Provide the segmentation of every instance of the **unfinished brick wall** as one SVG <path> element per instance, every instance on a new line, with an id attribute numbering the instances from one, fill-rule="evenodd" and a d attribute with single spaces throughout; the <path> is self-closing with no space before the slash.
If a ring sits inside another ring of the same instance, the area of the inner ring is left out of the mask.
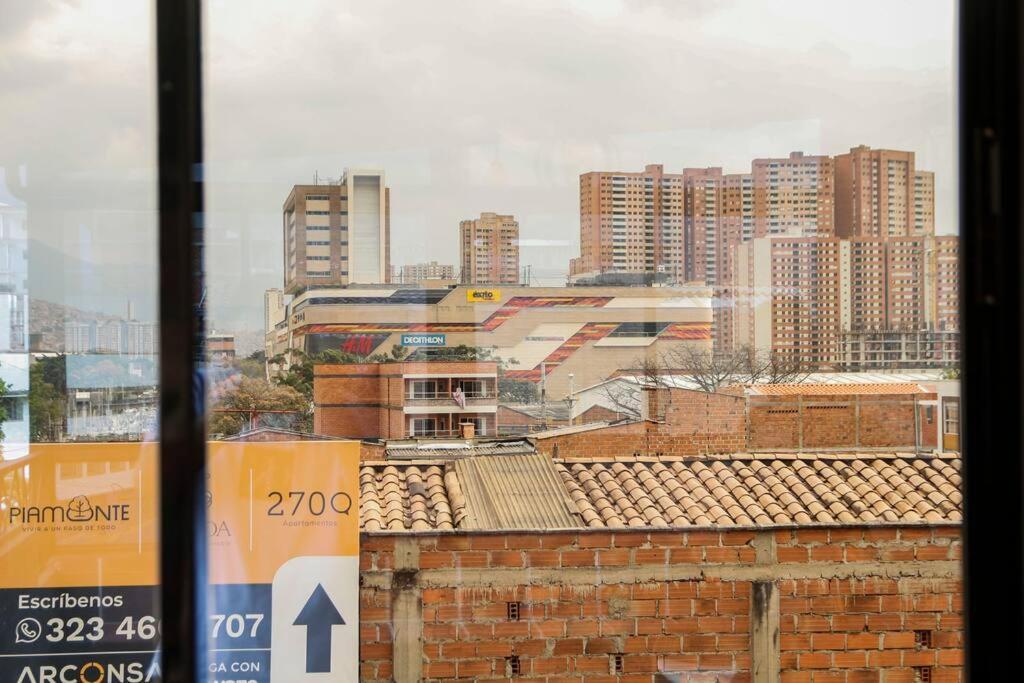
<path id="1" fill-rule="evenodd" d="M 935 394 L 920 394 L 916 396 L 875 394 L 812 396 L 787 395 L 779 396 L 752 396 L 748 398 L 749 442 L 749 450 L 838 448 L 914 448 L 916 443 L 915 401 L 935 398 Z"/>
<path id="2" fill-rule="evenodd" d="M 906 400 L 896 405 L 891 401 L 884 401 L 884 397 L 862 396 L 860 400 L 860 441 L 863 446 L 885 446 L 895 443 L 914 443 L 915 435 L 915 408 L 912 402 Z M 934 400 L 935 394 L 925 396 Z"/>
<path id="3" fill-rule="evenodd" d="M 641 392 L 647 407 L 645 412 L 649 419 L 620 425 L 613 425 L 597 430 L 559 435 L 538 439 L 536 445 L 539 451 L 557 457 L 615 457 L 625 455 L 695 455 L 709 453 L 727 453 L 745 450 L 745 436 L 744 399 L 735 396 L 677 389 L 658 389 Z"/>
<path id="4" fill-rule="evenodd" d="M 628 416 L 626 414 L 612 410 L 602 405 L 594 405 L 578 415 L 574 421 L 577 424 L 587 424 L 595 422 L 608 421 L 616 421 Z"/>
<path id="5" fill-rule="evenodd" d="M 784 683 L 844 681 L 962 681 L 963 638 L 959 527 L 855 527 L 758 531 L 657 531 L 641 530 L 364 536 L 361 560 L 361 678 L 368 681 L 525 679 L 532 681 L 751 681 L 753 665 L 770 665 Z"/>
<path id="6" fill-rule="evenodd" d="M 869 577 L 789 579 L 779 582 L 781 621 L 781 682 L 796 683 L 831 680 L 884 681 L 961 681 L 964 656 L 962 583 L 958 576 L 873 576 Z M 960 561 L 961 555 L 959 528 L 819 529 L 808 529 L 776 534 L 779 563 L 803 563 L 820 561 L 898 563 Z M 924 667 L 929 670 L 930 680 L 921 674 Z"/>

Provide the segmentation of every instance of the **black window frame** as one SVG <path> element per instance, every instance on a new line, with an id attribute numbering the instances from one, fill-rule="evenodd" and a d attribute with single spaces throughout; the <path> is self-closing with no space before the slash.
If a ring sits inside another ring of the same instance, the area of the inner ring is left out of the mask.
<path id="1" fill-rule="evenodd" d="M 967 675 L 977 681 L 1001 680 L 1020 672 L 1024 644 L 1024 503 L 1022 497 L 1024 434 L 1022 430 L 1022 300 L 1024 256 L 1020 231 L 1024 197 L 1020 167 L 1022 152 L 1020 84 L 1024 76 L 1020 39 L 1024 12 L 1014 0 L 961 0 L 959 10 L 959 111 L 962 361 L 962 449 L 965 471 L 965 563 Z M 162 654 L 165 682 L 203 680 L 205 675 L 205 487 L 205 399 L 201 377 L 203 353 L 203 168 L 201 64 L 201 0 L 155 0 L 158 110 L 161 379 L 160 422 L 160 561 L 163 620 Z"/>

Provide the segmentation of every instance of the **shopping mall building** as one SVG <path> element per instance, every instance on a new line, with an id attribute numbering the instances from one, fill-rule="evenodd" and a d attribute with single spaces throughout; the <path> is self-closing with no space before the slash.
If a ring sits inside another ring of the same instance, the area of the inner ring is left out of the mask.
<path id="1" fill-rule="evenodd" d="M 561 400 L 572 390 L 602 381 L 619 369 L 637 367 L 642 358 L 655 358 L 682 345 L 703 345 L 710 350 L 712 341 L 712 291 L 699 286 L 663 288 L 609 287 L 572 287 L 564 288 L 511 287 L 487 288 L 461 286 L 439 289 L 382 287 L 307 289 L 282 306 L 268 306 L 266 348 L 268 359 L 295 348 L 310 354 L 333 349 L 360 354 L 389 353 L 394 345 L 423 350 L 469 346 L 489 349 L 508 364 L 504 377 L 540 382 L 543 372 L 549 400 Z"/>

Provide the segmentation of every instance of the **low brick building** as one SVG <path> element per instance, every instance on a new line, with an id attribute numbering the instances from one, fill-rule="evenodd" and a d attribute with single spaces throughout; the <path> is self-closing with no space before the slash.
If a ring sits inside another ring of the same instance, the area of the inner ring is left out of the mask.
<path id="1" fill-rule="evenodd" d="M 960 521 L 960 461 L 949 457 L 917 458 L 891 453 L 833 453 L 814 457 L 804 454 L 763 454 L 696 459 L 672 457 L 562 461 L 539 455 L 487 456 L 468 460 L 364 463 L 360 474 L 362 498 L 361 679 L 368 681 L 528 680 L 533 681 L 780 681 L 784 683 L 963 681 L 963 632 Z"/>
<path id="2" fill-rule="evenodd" d="M 634 455 L 639 456 L 675 455 L 679 456 L 756 451 L 842 449 L 893 449 L 929 452 L 937 448 L 936 394 L 918 384 L 834 385 L 777 385 L 736 386 L 716 393 L 676 388 L 646 388 L 642 393 L 640 419 L 590 423 L 549 430 L 532 434 L 538 450 L 555 457 Z"/>
<path id="3" fill-rule="evenodd" d="M 365 439 L 402 439 L 412 437 L 448 437 L 465 435 L 490 436 L 495 434 L 495 416 L 497 409 L 497 363 L 492 361 L 426 361 L 420 362 L 372 363 L 336 365 L 317 365 L 314 369 L 314 432 L 325 435 Z"/>
<path id="4" fill-rule="evenodd" d="M 886 384 L 827 385 L 805 384 L 769 384 L 748 386 L 733 390 L 746 395 L 748 406 L 748 447 L 752 449 L 807 448 L 915 447 L 921 450 L 932 450 L 938 446 L 936 393 L 916 383 Z"/>

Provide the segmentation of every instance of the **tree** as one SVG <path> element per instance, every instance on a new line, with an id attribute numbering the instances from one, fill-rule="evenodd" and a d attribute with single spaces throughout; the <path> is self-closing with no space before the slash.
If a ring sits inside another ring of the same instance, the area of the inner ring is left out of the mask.
<path id="1" fill-rule="evenodd" d="M 504 378 L 498 378 L 498 388 L 499 400 L 504 403 L 516 403 L 523 404 L 534 403 L 539 400 L 539 392 L 536 384 L 528 380 L 520 380 Z"/>
<path id="2" fill-rule="evenodd" d="M 29 406 L 30 436 L 32 442 L 48 442 L 61 441 L 65 432 L 66 378 L 65 356 L 38 357 L 30 367 Z"/>
<path id="3" fill-rule="evenodd" d="M 309 400 L 312 401 L 314 366 L 320 364 L 349 364 L 363 362 L 363 358 L 354 354 L 335 350 L 328 350 L 310 355 L 298 349 L 291 349 L 284 354 L 271 359 L 271 362 L 281 365 L 288 361 L 288 370 L 272 378 L 273 382 L 277 385 L 290 387 Z"/>
<path id="4" fill-rule="evenodd" d="M 266 360 L 264 351 L 257 351 L 244 358 L 234 360 L 234 364 L 241 375 L 252 378 L 265 378 L 266 368 Z"/>
<path id="5" fill-rule="evenodd" d="M 307 430 L 310 416 L 310 400 L 292 387 L 272 384 L 262 379 L 243 377 L 237 387 L 225 394 L 211 411 L 209 430 L 210 434 L 231 435 L 237 434 L 250 425 L 250 419 L 258 423 L 250 426 L 274 426 L 302 430 Z M 264 411 L 290 411 L 285 413 Z"/>
<path id="6" fill-rule="evenodd" d="M 419 348 L 412 352 L 406 359 L 412 361 L 481 361 L 496 360 L 491 348 L 471 346 L 463 344 L 452 347 L 441 347 Z"/>
<path id="7" fill-rule="evenodd" d="M 638 371 L 634 379 L 624 378 L 618 382 L 611 382 L 605 389 L 605 397 L 612 408 L 629 416 L 639 417 L 641 411 L 640 392 L 643 388 L 684 387 L 713 394 L 726 386 L 738 384 L 777 384 L 802 382 L 810 373 L 810 369 L 798 356 L 770 351 L 758 351 L 748 346 L 742 346 L 729 353 L 715 353 L 706 349 L 687 344 L 678 346 L 655 357 L 647 357 L 638 362 Z"/>

